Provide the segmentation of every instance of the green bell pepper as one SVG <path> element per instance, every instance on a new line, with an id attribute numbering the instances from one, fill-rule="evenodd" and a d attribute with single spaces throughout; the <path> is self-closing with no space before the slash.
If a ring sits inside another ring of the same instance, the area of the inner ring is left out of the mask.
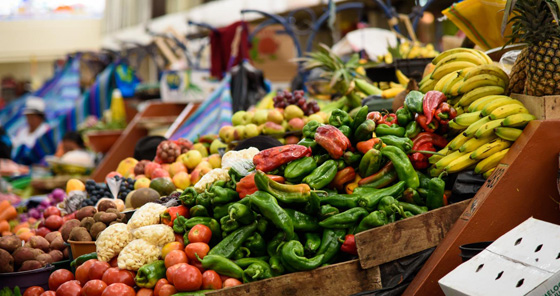
<path id="1" fill-rule="evenodd" d="M 208 209 L 212 207 L 212 201 L 210 196 L 206 191 L 197 195 L 196 200 L 196 205 L 201 205 Z"/>
<path id="2" fill-rule="evenodd" d="M 243 275 L 243 270 L 237 265 L 232 261 L 225 257 L 220 255 L 207 254 L 203 259 L 200 259 L 196 253 L 197 258 L 202 262 L 202 267 L 208 270 L 213 270 L 220 274 L 238 279 L 242 279 Z"/>
<path id="3" fill-rule="evenodd" d="M 365 141 L 371 139 L 373 135 L 373 132 L 376 131 L 376 125 L 374 121 L 369 119 L 368 119 L 361 124 L 357 127 L 354 133 L 354 139 L 356 142 Z"/>
<path id="4" fill-rule="evenodd" d="M 251 254 L 254 256 L 264 256 L 267 254 L 266 243 L 262 236 L 257 232 L 255 232 L 252 236 L 248 237 L 244 243 L 243 246 L 250 250 Z"/>
<path id="5" fill-rule="evenodd" d="M 308 202 L 305 206 L 303 210 L 305 214 L 313 216 L 315 216 L 319 213 L 320 209 L 320 200 L 318 195 L 316 191 L 312 191 Z"/>
<path id="6" fill-rule="evenodd" d="M 418 188 L 420 183 L 418 175 L 414 169 L 408 157 L 405 152 L 398 148 L 394 146 L 386 146 L 381 150 L 381 154 L 391 160 L 399 178 L 400 181 L 405 181 L 407 186 L 414 189 Z"/>
<path id="7" fill-rule="evenodd" d="M 236 260 L 237 260 L 251 256 L 251 251 L 247 248 L 242 246 L 235 251 L 231 258 L 231 259 Z"/>
<path id="8" fill-rule="evenodd" d="M 222 240 L 207 253 L 210 255 L 217 255 L 225 257 L 230 258 L 239 247 L 243 244 L 245 240 L 249 237 L 256 231 L 257 223 L 255 222 L 249 225 L 244 226 L 234 231 Z"/>
<path id="9" fill-rule="evenodd" d="M 419 124 L 415 121 L 412 121 L 408 123 L 405 130 L 405 136 L 411 139 L 417 136 L 421 131 L 422 130 Z"/>
<path id="10" fill-rule="evenodd" d="M 314 152 L 320 147 L 315 141 L 313 138 L 303 138 L 296 144 L 311 148 L 312 151 Z"/>
<path id="11" fill-rule="evenodd" d="M 312 254 L 316 252 L 319 248 L 321 244 L 321 237 L 318 233 L 312 232 L 309 232 L 305 233 L 305 245 L 304 247 L 306 254 Z"/>
<path id="12" fill-rule="evenodd" d="M 179 197 L 179 199 L 185 206 L 190 208 L 196 204 L 196 199 L 198 194 L 194 188 L 195 187 L 188 187 L 183 191 Z"/>
<path id="13" fill-rule="evenodd" d="M 387 145 L 398 147 L 406 153 L 410 152 L 413 146 L 413 144 L 412 140 L 406 137 L 399 137 L 391 135 L 386 135 L 388 136 L 383 136 L 379 138 Z"/>
<path id="14" fill-rule="evenodd" d="M 285 210 L 285 209 L 278 205 L 278 201 L 271 195 L 265 192 L 258 191 L 253 194 L 244 198 L 250 198 L 251 204 L 257 207 L 260 213 L 271 222 L 278 228 L 285 232 L 287 238 L 293 237 L 294 233 L 294 226 L 292 221 L 290 217 Z"/>
<path id="15" fill-rule="evenodd" d="M 372 175 L 380 170 L 383 161 L 382 156 L 380 151 L 372 148 L 363 156 L 358 167 L 358 171 L 361 177 L 366 177 Z"/>
<path id="16" fill-rule="evenodd" d="M 316 189 L 320 189 L 324 187 L 330 183 L 334 178 L 337 172 L 337 165 L 336 161 L 332 160 L 328 160 L 318 167 L 309 175 L 303 179 L 303 182 L 309 184 L 312 188 Z"/>
<path id="17" fill-rule="evenodd" d="M 355 166 L 359 164 L 361 160 L 363 155 L 357 152 L 346 151 L 343 155 L 343 159 L 345 163 L 349 166 Z"/>
<path id="18" fill-rule="evenodd" d="M 350 227 L 357 223 L 361 219 L 367 215 L 368 215 L 368 211 L 365 209 L 360 207 L 356 207 L 345 211 L 341 213 L 334 215 L 320 222 L 319 221 L 319 225 L 324 228 L 330 228 L 345 229 Z"/>
<path id="19" fill-rule="evenodd" d="M 327 154 L 317 154 L 319 155 L 314 155 L 313 157 L 315 160 L 318 166 L 322 165 L 324 163 L 330 159 L 330 156 Z"/>
<path id="20" fill-rule="evenodd" d="M 328 204 L 324 205 L 322 205 L 320 209 L 319 218 L 324 220 L 325 219 L 329 217 L 333 216 L 339 213 L 339 209 Z"/>
<path id="21" fill-rule="evenodd" d="M 411 91 L 405 96 L 404 107 L 406 108 L 410 111 L 416 113 L 423 114 L 423 99 L 424 95 L 421 92 L 417 91 Z"/>
<path id="22" fill-rule="evenodd" d="M 357 233 L 373 228 L 385 225 L 389 223 L 389 221 L 385 212 L 379 211 L 374 211 L 369 214 L 360 222 L 358 226 L 355 230 L 355 233 Z"/>
<path id="23" fill-rule="evenodd" d="M 445 182 L 441 178 L 443 173 L 438 176 L 440 177 L 435 177 L 430 180 L 428 184 L 428 194 L 426 200 L 426 205 L 430 210 L 444 206 L 444 200 Z"/>
<path id="24" fill-rule="evenodd" d="M 352 131 L 350 127 L 346 125 L 343 125 L 337 128 L 348 138 L 350 138 L 352 135 Z"/>
<path id="25" fill-rule="evenodd" d="M 405 128 L 399 126 L 395 124 L 390 126 L 386 124 L 380 124 L 376 127 L 375 132 L 378 137 L 381 136 L 392 135 L 400 137 L 403 137 L 405 134 Z"/>
<path id="26" fill-rule="evenodd" d="M 224 204 L 239 200 L 239 194 L 234 190 L 228 188 L 224 188 L 219 186 L 212 186 L 208 192 L 211 198 L 212 204 L 215 205 Z"/>
<path id="27" fill-rule="evenodd" d="M 356 130 L 361 124 L 367 120 L 367 115 L 369 112 L 369 107 L 367 106 L 362 106 L 358 111 L 354 117 L 351 128 L 352 130 L 353 131 L 357 131 Z"/>
<path id="28" fill-rule="evenodd" d="M 299 183 L 306 176 L 310 174 L 313 170 L 317 168 L 317 164 L 316 160 L 312 157 L 304 157 L 297 160 L 295 160 L 289 163 L 284 171 L 284 176 L 286 180 L 292 183 Z"/>
<path id="29" fill-rule="evenodd" d="M 325 254 L 319 254 L 314 257 L 310 258 L 306 258 L 304 255 L 304 247 L 299 241 L 295 240 L 291 240 L 283 245 L 281 251 L 281 260 L 286 263 L 290 267 L 299 271 L 303 271 L 315 269 L 321 265 L 324 259 Z"/>
<path id="30" fill-rule="evenodd" d="M 390 196 L 385 196 L 380 199 L 380 200 L 378 204 L 378 210 L 381 211 L 385 212 L 387 216 L 390 216 L 394 214 L 398 214 L 402 216 L 404 213 L 403 209 L 399 205 L 399 203 L 394 197 Z"/>
<path id="31" fill-rule="evenodd" d="M 293 209 L 286 208 L 285 210 L 286 212 L 293 222 L 294 230 L 299 231 L 315 231 L 319 229 L 319 226 L 317 220 L 314 216 L 311 216 Z"/>
<path id="32" fill-rule="evenodd" d="M 262 261 L 257 261 L 253 263 L 246 268 L 243 273 L 243 281 L 246 283 L 269 278 L 273 277 L 273 273 L 270 266 L 267 262 L 260 260 Z"/>
<path id="33" fill-rule="evenodd" d="M 247 206 L 241 203 L 235 203 L 231 205 L 230 205 L 228 209 L 228 212 L 230 219 L 238 222 L 244 225 L 247 225 L 252 223 L 255 221 L 256 217 L 255 213 Z"/>
<path id="34" fill-rule="evenodd" d="M 229 215 L 229 207 L 234 204 L 238 203 L 240 202 L 232 202 L 230 203 L 218 205 L 215 205 L 213 209 L 213 215 L 214 219 L 219 220 L 223 217 Z"/>
<path id="35" fill-rule="evenodd" d="M 311 120 L 303 127 L 302 132 L 303 136 L 306 138 L 310 139 L 314 139 L 315 133 L 318 127 L 322 125 L 322 124 L 315 120 Z"/>
<path id="36" fill-rule="evenodd" d="M 158 280 L 166 277 L 166 269 L 165 264 L 163 260 L 158 260 L 151 263 L 144 265 L 138 270 L 135 278 L 135 282 L 138 287 L 143 288 L 154 288 Z"/>
<path id="37" fill-rule="evenodd" d="M 383 197 L 388 196 L 400 196 L 404 192 L 406 185 L 405 181 L 401 181 L 391 186 L 380 189 L 376 189 L 364 187 L 359 187 L 356 189 L 361 189 L 357 193 L 355 189 L 355 194 L 360 194 L 360 191 L 364 191 L 364 193 L 359 197 L 357 202 L 360 207 L 364 208 L 368 211 L 374 211 L 377 207 L 379 202 Z"/>
<path id="38" fill-rule="evenodd" d="M 334 109 L 336 110 L 333 110 L 330 117 L 329 118 L 329 124 L 338 128 L 344 125 L 350 126 L 352 123 L 352 121 L 350 117 L 347 112 L 344 111 L 339 109 Z"/>
<path id="39" fill-rule="evenodd" d="M 191 207 L 189 211 L 191 217 L 209 217 L 209 214 L 207 208 L 202 205 L 196 205 L 192 207 Z"/>
<path id="40" fill-rule="evenodd" d="M 241 226 L 238 221 L 231 219 L 230 216 L 225 216 L 220 219 L 221 230 L 226 233 L 230 233 L 235 230 L 239 229 L 240 225 Z"/>
<path id="41" fill-rule="evenodd" d="M 285 233 L 279 232 L 278 232 L 268 241 L 267 246 L 267 251 L 268 255 L 272 258 L 274 256 L 278 255 L 278 250 L 279 246 L 283 243 L 286 238 Z"/>
<path id="42" fill-rule="evenodd" d="M 397 117 L 397 119 L 398 125 L 404 127 L 408 125 L 408 123 L 412 121 L 413 119 L 413 114 L 406 108 L 400 108 L 402 109 L 398 109 L 395 113 Z"/>
<path id="43" fill-rule="evenodd" d="M 273 275 L 276 276 L 282 275 L 284 273 L 285 269 L 281 262 L 280 257 L 281 256 L 278 255 L 270 257 L 269 262 L 271 269 Z"/>

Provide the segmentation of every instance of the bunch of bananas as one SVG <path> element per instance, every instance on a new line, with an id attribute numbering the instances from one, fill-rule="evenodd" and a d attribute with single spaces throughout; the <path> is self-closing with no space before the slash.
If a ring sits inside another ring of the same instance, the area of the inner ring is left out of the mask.
<path id="1" fill-rule="evenodd" d="M 400 58 L 404 59 L 425 58 L 436 57 L 439 53 L 434 48 L 433 44 L 428 44 L 424 45 L 418 41 L 414 42 L 406 40 L 407 41 L 402 42 L 395 47 L 390 47 L 389 45 L 388 51 L 385 55 L 381 55 L 377 57 L 377 61 L 383 63 L 389 64 L 393 63 L 394 59 Z"/>
<path id="2" fill-rule="evenodd" d="M 462 48 L 457 48 L 442 53 L 431 62 L 435 65 L 432 73 L 420 83 L 420 90 L 424 92 L 431 90 L 437 90 L 443 92 L 453 104 L 459 115 L 449 123 L 449 127 L 459 133 L 446 147 L 430 158 L 431 167 L 430 174 L 434 177 L 444 171 L 451 173 L 474 167 L 474 172 L 488 178 L 514 142 L 521 134 L 523 129 L 530 121 L 535 119 L 521 102 L 504 95 L 505 90 L 509 82 L 507 74 L 500 68 L 494 65 L 487 55 L 477 50 Z"/>

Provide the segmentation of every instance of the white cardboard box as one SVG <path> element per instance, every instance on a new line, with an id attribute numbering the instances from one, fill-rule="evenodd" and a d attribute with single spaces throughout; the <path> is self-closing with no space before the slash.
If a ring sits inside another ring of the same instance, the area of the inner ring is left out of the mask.
<path id="1" fill-rule="evenodd" d="M 560 226 L 532 218 L 530 218 L 499 238 L 487 248 L 477 255 L 459 266 L 438 281 L 446 296 L 464 296 L 495 295 L 560 296 Z"/>

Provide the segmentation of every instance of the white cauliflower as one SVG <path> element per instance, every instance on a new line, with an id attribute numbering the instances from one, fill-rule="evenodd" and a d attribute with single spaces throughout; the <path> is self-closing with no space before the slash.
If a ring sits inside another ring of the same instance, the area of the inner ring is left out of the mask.
<path id="1" fill-rule="evenodd" d="M 249 148 L 237 151 L 230 151 L 224 154 L 222 158 L 222 168 L 226 170 L 230 168 L 237 162 L 245 160 L 248 160 L 252 162 L 255 155 L 259 153 L 258 149 L 254 147 L 250 147 L 252 148 Z"/>
<path id="2" fill-rule="evenodd" d="M 194 189 L 199 193 L 203 192 L 205 189 L 213 183 L 220 180 L 229 181 L 230 177 L 227 169 L 217 168 L 212 170 L 206 174 L 194 185 Z"/>

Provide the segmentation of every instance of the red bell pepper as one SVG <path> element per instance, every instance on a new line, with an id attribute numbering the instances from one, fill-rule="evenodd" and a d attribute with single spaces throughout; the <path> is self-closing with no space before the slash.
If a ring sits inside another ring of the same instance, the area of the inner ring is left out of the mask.
<path id="1" fill-rule="evenodd" d="M 386 124 L 390 126 L 397 124 L 397 118 L 396 114 L 392 113 L 390 113 L 383 116 L 382 120 L 380 120 L 379 124 Z"/>
<path id="2" fill-rule="evenodd" d="M 255 183 L 255 173 L 252 173 L 242 178 L 236 185 L 236 191 L 238 192 L 241 199 L 245 197 L 258 191 L 257 187 Z M 281 183 L 285 183 L 284 177 L 280 176 L 272 175 L 266 175 L 272 180 Z"/>
<path id="3" fill-rule="evenodd" d="M 432 133 L 426 132 L 422 132 L 417 135 L 412 141 L 413 141 L 413 145 L 412 149 L 418 151 L 423 149 L 418 149 L 418 146 L 420 146 L 427 142 L 431 143 L 436 147 L 442 148 L 446 146 L 448 143 L 447 139 L 442 136 Z"/>
<path id="4" fill-rule="evenodd" d="M 315 141 L 328 152 L 328 153 L 334 160 L 341 158 L 347 149 L 353 150 L 353 148 L 350 141 L 340 130 L 333 126 L 329 125 L 323 125 L 318 127 L 315 134 Z"/>
<path id="5" fill-rule="evenodd" d="M 423 132 L 416 136 L 413 140 L 413 144 L 412 151 L 430 151 L 434 152 L 436 151 L 435 147 L 443 148 L 447 145 L 448 141 L 443 137 L 439 135 L 427 132 Z M 429 158 L 431 154 L 419 152 L 415 152 L 408 156 L 415 169 L 426 169 L 429 165 Z"/>
<path id="6" fill-rule="evenodd" d="M 173 221 L 176 219 L 178 215 L 188 218 L 190 217 L 189 214 L 188 208 L 183 205 L 179 205 L 181 206 L 172 207 L 168 208 L 160 215 L 162 223 L 171 227 L 173 227 Z"/>
<path id="7" fill-rule="evenodd" d="M 378 138 L 373 138 L 366 141 L 362 141 L 357 143 L 356 146 L 357 150 L 363 154 L 367 153 L 370 150 L 376 147 L 382 141 Z"/>
<path id="8" fill-rule="evenodd" d="M 439 123 L 443 125 L 447 125 L 448 124 L 450 120 L 454 119 L 457 115 L 456 111 L 453 107 L 448 104 L 444 102 L 438 108 L 435 112 L 435 117 L 439 122 Z"/>
<path id="9" fill-rule="evenodd" d="M 355 237 L 353 234 L 349 234 L 345 236 L 345 239 L 343 244 L 341 247 L 341 251 L 342 251 L 346 253 L 354 255 L 358 255 L 355 241 Z"/>
<path id="10" fill-rule="evenodd" d="M 253 161 L 257 170 L 260 170 L 266 173 L 275 169 L 282 165 L 301 158 L 307 156 L 311 156 L 311 148 L 300 145 L 292 144 L 267 149 L 260 152 L 254 156 Z"/>
<path id="11" fill-rule="evenodd" d="M 428 119 L 426 115 L 418 115 L 418 116 L 416 119 L 417 122 L 426 132 L 433 133 L 436 131 L 439 126 L 439 124 L 437 121 L 433 121 L 429 123 L 428 122 L 427 123 Z"/>
<path id="12" fill-rule="evenodd" d="M 374 111 L 367 114 L 367 119 L 373 120 L 376 124 L 379 124 L 382 119 L 383 119 L 383 115 L 378 111 Z"/>
<path id="13" fill-rule="evenodd" d="M 439 105 L 447 100 L 446 96 L 442 93 L 438 91 L 428 91 L 425 95 L 423 101 L 423 113 L 427 118 L 426 124 L 430 124 L 432 122 L 434 114 Z"/>

